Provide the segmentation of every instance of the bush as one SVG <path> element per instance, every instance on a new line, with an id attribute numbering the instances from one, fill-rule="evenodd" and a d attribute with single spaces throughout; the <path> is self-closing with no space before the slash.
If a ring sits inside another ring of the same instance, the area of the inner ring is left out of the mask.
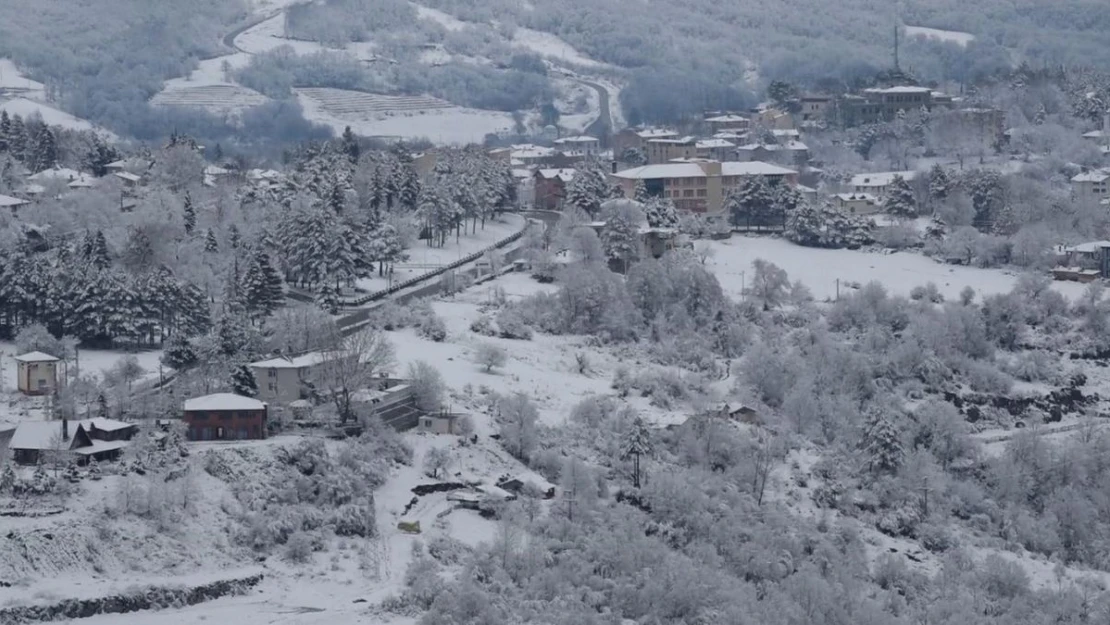
<path id="1" fill-rule="evenodd" d="M 958 540 L 949 530 L 941 525 L 929 523 L 920 526 L 917 531 L 922 547 L 931 552 L 937 553 L 941 553 L 958 546 Z"/>
<path id="2" fill-rule="evenodd" d="M 509 339 L 526 340 L 531 340 L 533 336 L 532 330 L 525 322 L 523 315 L 516 308 L 505 308 L 498 314 L 497 321 L 497 325 L 500 337 Z"/>
<path id="3" fill-rule="evenodd" d="M 484 336 L 492 337 L 497 335 L 497 332 L 493 326 L 492 320 L 487 316 L 483 315 L 472 322 L 470 326 L 471 331 Z"/>
<path id="4" fill-rule="evenodd" d="M 295 564 L 305 564 L 311 559 L 313 551 L 313 542 L 310 536 L 305 532 L 297 532 L 290 536 L 286 544 L 284 555 L 285 560 Z"/>

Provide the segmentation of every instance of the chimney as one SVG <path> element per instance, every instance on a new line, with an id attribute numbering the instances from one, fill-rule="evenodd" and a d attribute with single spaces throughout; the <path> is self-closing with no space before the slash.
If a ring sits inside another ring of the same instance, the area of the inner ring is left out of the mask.
<path id="1" fill-rule="evenodd" d="M 70 435 L 69 437 L 69 432 L 68 419 L 63 417 L 62 422 L 62 441 L 64 442 L 69 441 Z"/>

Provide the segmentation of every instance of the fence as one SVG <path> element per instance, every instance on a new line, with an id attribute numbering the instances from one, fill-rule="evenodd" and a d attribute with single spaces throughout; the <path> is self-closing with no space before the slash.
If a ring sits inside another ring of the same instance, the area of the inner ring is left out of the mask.
<path id="1" fill-rule="evenodd" d="M 526 220 L 524 227 L 519 231 L 479 251 L 453 262 L 378 291 L 370 293 L 348 300 L 340 300 L 342 305 L 348 307 L 355 307 L 364 305 L 443 274 L 477 260 L 490 251 L 501 248 L 520 239 L 531 226 L 531 222 Z"/>

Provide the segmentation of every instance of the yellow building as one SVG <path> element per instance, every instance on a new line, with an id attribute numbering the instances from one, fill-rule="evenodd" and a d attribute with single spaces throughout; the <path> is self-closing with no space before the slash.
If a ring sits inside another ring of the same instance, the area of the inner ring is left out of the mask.
<path id="1" fill-rule="evenodd" d="M 633 197 L 636 185 L 642 181 L 649 195 L 671 199 L 679 210 L 701 213 L 718 214 L 723 212 L 724 200 L 730 191 L 739 186 L 746 177 L 761 176 L 772 182 L 780 181 L 792 185 L 797 185 L 798 171 L 763 162 L 723 162 L 705 159 L 686 159 L 669 163 L 650 165 L 620 171 L 611 175 L 622 188 L 626 197 Z"/>

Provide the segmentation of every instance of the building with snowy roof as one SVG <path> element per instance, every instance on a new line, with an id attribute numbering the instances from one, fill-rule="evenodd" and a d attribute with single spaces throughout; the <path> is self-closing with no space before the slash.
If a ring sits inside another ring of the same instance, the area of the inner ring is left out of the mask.
<path id="1" fill-rule="evenodd" d="M 267 436 L 267 421 L 268 417 L 267 404 L 256 399 L 231 393 L 217 393 L 189 399 L 184 402 L 183 420 L 187 426 L 187 436 L 189 440 L 198 441 L 262 439 Z"/>
<path id="2" fill-rule="evenodd" d="M 17 368 L 17 387 L 24 395 L 43 395 L 55 392 L 63 379 L 60 374 L 64 365 L 60 359 L 52 355 L 38 351 L 34 351 L 16 356 Z"/>
<path id="3" fill-rule="evenodd" d="M 91 460 L 101 461 L 114 459 L 126 448 L 137 430 L 136 424 L 109 419 L 98 418 L 82 420 L 25 421 L 17 425 L 7 445 L 18 464 L 33 465 L 46 461 L 68 462 L 73 461 L 84 464 Z"/>
<path id="4" fill-rule="evenodd" d="M 21 199 L 0 194 L 0 209 L 4 209 L 15 210 L 24 205 L 28 204 L 28 201 Z"/>
<path id="5" fill-rule="evenodd" d="M 276 404 L 286 404 L 304 397 L 314 378 L 320 375 L 320 367 L 336 356 L 320 352 L 310 352 L 299 356 L 280 357 L 254 362 L 249 365 L 255 377 L 258 388 L 257 399 Z"/>
<path id="6" fill-rule="evenodd" d="M 889 187 L 896 178 L 900 177 L 908 182 L 916 179 L 918 172 L 910 170 L 904 171 L 877 172 L 858 174 L 851 178 L 848 185 L 854 193 L 868 193 L 873 195 L 881 201 L 885 196 Z"/>
<path id="7" fill-rule="evenodd" d="M 1079 203 L 1098 203 L 1105 199 L 1110 197 L 1110 168 L 1106 168 L 1083 172 L 1071 178 L 1071 184 L 1074 197 Z"/>
<path id="8" fill-rule="evenodd" d="M 769 163 L 757 161 L 744 162 L 730 161 L 725 162 L 696 158 L 632 168 L 614 173 L 613 178 L 623 188 L 626 197 L 633 197 L 636 185 L 642 183 L 649 195 L 671 199 L 679 210 L 702 213 L 719 214 L 723 211 L 724 198 L 746 178 L 756 176 L 762 177 L 773 183 L 797 184 L 797 171 Z"/>
<path id="9" fill-rule="evenodd" d="M 534 198 L 533 207 L 539 210 L 561 210 L 567 191 L 567 186 L 573 178 L 576 171 L 570 168 L 556 168 L 554 169 L 539 169 L 535 172 L 533 180 Z"/>

